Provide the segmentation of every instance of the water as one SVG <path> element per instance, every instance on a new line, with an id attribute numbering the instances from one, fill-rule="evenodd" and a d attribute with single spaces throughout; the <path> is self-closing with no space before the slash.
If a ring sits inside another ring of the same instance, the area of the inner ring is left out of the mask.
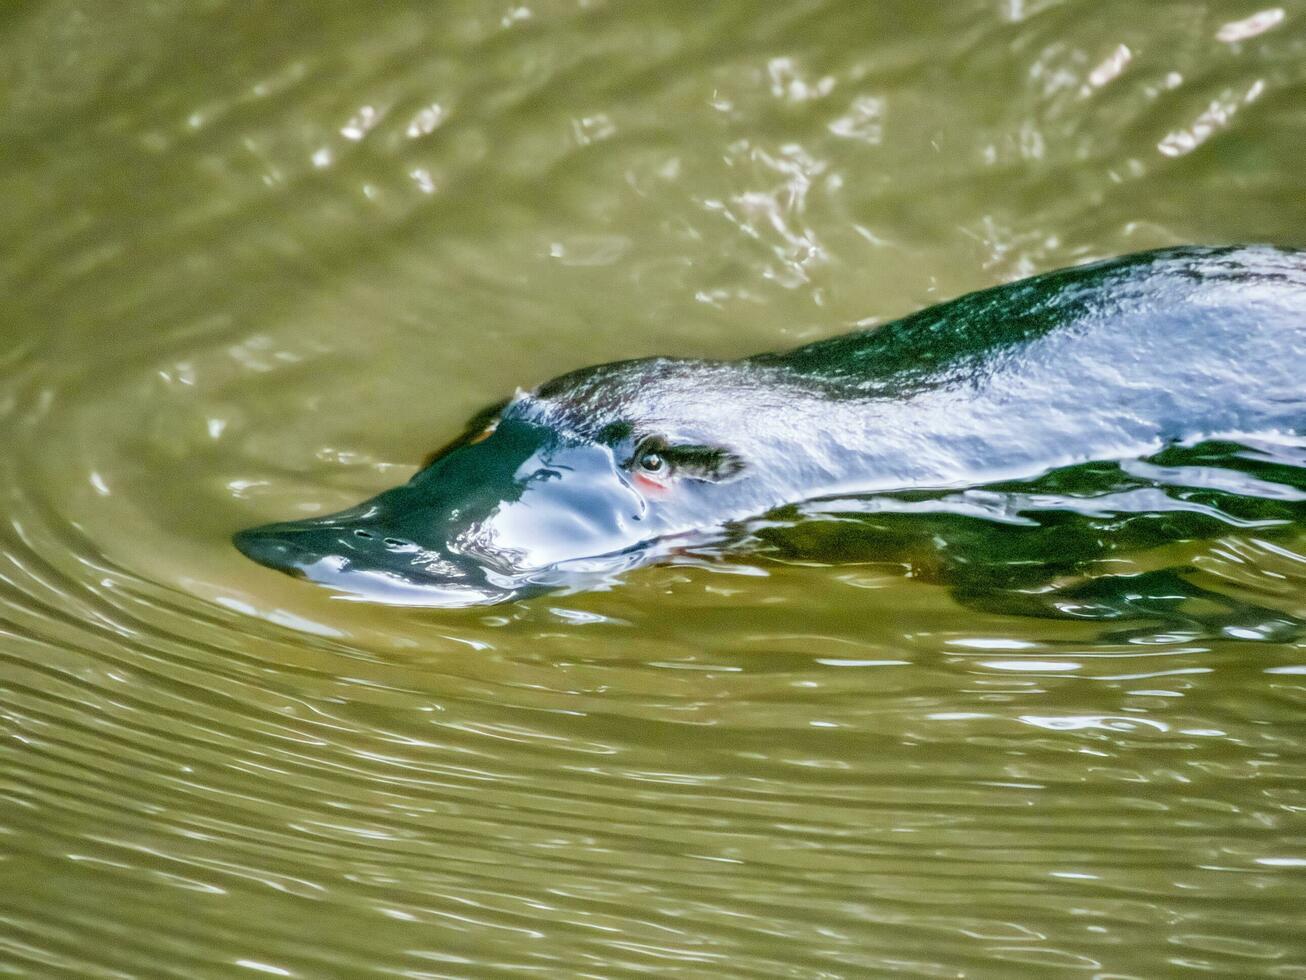
<path id="1" fill-rule="evenodd" d="M 478 610 L 416 611 L 348 603 L 245 562 L 227 542 L 236 527 L 338 509 L 401 480 L 476 409 L 571 367 L 640 354 L 735 357 L 868 325 L 967 290 L 1085 259 L 1184 241 L 1306 243 L 1299 148 L 1306 143 L 1306 5 L 1072 3 L 506 3 L 283 5 L 42 0 L 0 12 L 0 294 L 3 298 L 0 572 L 0 968 L 28 975 L 795 976 L 925 975 L 1306 976 L 1299 912 L 1306 897 L 1306 645 L 1264 625 L 1306 616 L 1306 534 L 1247 527 L 1106 556 L 1113 572 L 1191 568 L 1199 625 L 1115 628 L 968 604 L 902 556 L 825 565 L 771 551 L 637 570 L 611 589 Z M 1233 623 L 1213 595 L 1259 614 Z"/>

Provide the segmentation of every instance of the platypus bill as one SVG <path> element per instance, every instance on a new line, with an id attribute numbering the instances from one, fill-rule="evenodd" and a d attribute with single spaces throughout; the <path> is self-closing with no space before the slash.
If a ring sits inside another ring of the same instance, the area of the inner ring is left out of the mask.
<path id="1" fill-rule="evenodd" d="M 665 555 L 669 548 L 788 505 L 825 498 L 952 490 L 1036 479 L 1056 469 L 1094 462 L 1140 460 L 1172 446 L 1269 439 L 1299 443 L 1306 432 L 1306 252 L 1257 247 L 1162 249 L 1059 271 L 967 295 L 876 328 L 777 353 L 730 361 L 654 358 L 599 365 L 561 376 L 476 416 L 464 436 L 434 455 L 407 483 L 329 517 L 260 526 L 235 534 L 234 545 L 255 562 L 329 586 L 348 597 L 449 607 L 499 602 L 550 589 L 580 586 Z"/>

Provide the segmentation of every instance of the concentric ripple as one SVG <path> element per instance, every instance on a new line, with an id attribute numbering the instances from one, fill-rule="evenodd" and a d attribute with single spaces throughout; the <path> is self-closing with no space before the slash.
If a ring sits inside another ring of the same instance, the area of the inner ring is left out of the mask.
<path id="1" fill-rule="evenodd" d="M 821 561 L 778 534 L 733 557 L 691 553 L 600 590 L 478 610 L 426 612 L 351 603 L 249 564 L 227 544 L 236 527 L 341 508 L 401 478 L 475 410 L 514 390 L 583 364 L 648 353 L 738 356 L 868 324 L 968 289 L 1087 258 L 1181 241 L 1306 240 L 1299 156 L 1306 139 L 1306 13 L 1295 7 L 1017 2 L 903 6 L 841 2 L 609 5 L 583 2 L 303 5 L 41 2 L 0 13 L 0 233 L 0 440 L 0 968 L 32 976 L 857 976 L 1166 975 L 1305 977 L 1306 641 L 1306 531 L 1266 510 L 1294 505 L 1300 445 L 1241 446 L 1243 468 L 1212 457 L 1158 458 L 1114 471 L 1088 522 L 1174 500 L 1202 534 L 1113 541 L 1084 573 L 989 601 L 951 578 L 961 528 L 992 557 L 991 527 L 1062 520 L 1064 487 L 1007 488 L 858 509 L 878 530 L 879 548 Z M 1157 615 L 1167 588 L 1182 616 Z"/>

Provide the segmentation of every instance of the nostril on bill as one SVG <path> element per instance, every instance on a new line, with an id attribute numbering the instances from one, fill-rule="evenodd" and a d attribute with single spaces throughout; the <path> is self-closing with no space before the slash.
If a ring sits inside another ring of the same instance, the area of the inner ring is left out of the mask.
<path id="1" fill-rule="evenodd" d="M 397 549 L 401 548 L 406 549 L 415 547 L 413 542 L 395 537 L 389 536 L 381 538 L 381 542 L 390 549 Z M 355 528 L 352 533 L 357 538 L 368 540 L 375 540 L 378 536 L 376 533 L 362 528 Z"/>
<path id="2" fill-rule="evenodd" d="M 382 545 L 389 551 L 400 551 L 405 552 L 418 550 L 417 546 L 411 541 L 391 536 L 380 537 L 377 533 L 363 528 L 357 528 L 352 531 L 354 537 L 370 542 L 379 540 Z"/>

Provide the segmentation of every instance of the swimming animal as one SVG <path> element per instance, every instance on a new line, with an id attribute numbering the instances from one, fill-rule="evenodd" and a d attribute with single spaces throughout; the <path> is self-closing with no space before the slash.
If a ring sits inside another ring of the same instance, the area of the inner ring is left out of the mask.
<path id="1" fill-rule="evenodd" d="M 1036 479 L 1059 468 L 1096 461 L 1134 461 L 1173 446 L 1215 440 L 1294 438 L 1306 434 L 1306 251 L 1250 246 L 1169 248 L 1056 271 L 960 297 L 875 328 L 791 349 L 732 361 L 656 358 L 602 364 L 563 375 L 487 409 L 406 483 L 332 516 L 255 527 L 235 534 L 236 548 L 263 565 L 328 585 L 348 595 L 402 603 L 465 605 L 503 601 L 655 560 L 680 542 L 800 501 L 909 491 L 944 490 Z"/>

